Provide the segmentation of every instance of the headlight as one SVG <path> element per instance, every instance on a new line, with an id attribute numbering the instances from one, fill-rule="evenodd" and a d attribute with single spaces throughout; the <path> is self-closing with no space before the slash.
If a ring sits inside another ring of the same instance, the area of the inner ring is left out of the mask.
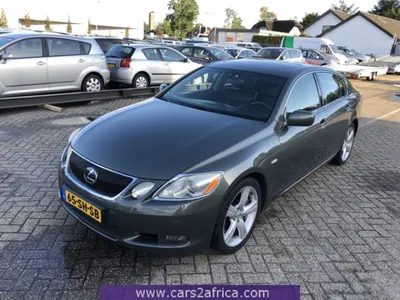
<path id="1" fill-rule="evenodd" d="M 223 175 L 220 171 L 215 173 L 208 173 L 189 175 L 180 175 L 176 177 L 169 182 L 155 195 L 154 199 L 169 199 L 186 200 L 198 198 L 209 195 L 215 190 L 219 183 Z"/>
<path id="2" fill-rule="evenodd" d="M 68 143 L 69 144 L 71 143 L 81 129 L 80 127 L 79 129 L 78 129 L 73 132 L 72 133 L 69 138 Z"/>

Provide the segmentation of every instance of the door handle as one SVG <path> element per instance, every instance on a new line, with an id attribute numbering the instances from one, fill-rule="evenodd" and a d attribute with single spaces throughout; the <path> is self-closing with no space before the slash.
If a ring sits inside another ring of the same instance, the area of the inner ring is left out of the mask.
<path id="1" fill-rule="evenodd" d="M 324 128 L 325 126 L 326 128 L 327 122 L 328 120 L 325 118 L 320 121 L 320 126 Z"/>
<path id="2" fill-rule="evenodd" d="M 83 59 L 79 59 L 78 62 L 80 63 L 84 63 L 86 61 Z"/>
<path id="3" fill-rule="evenodd" d="M 45 62 L 41 61 L 40 61 L 36 63 L 38 64 L 36 65 L 42 66 L 46 64 Z"/>

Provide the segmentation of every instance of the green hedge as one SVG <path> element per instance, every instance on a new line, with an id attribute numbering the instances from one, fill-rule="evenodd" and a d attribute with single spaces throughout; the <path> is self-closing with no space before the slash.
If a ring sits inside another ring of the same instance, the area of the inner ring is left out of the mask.
<path id="1" fill-rule="evenodd" d="M 283 37 L 284 36 L 270 36 L 254 35 L 252 38 L 252 42 L 260 44 L 264 46 L 279 46 Z"/>

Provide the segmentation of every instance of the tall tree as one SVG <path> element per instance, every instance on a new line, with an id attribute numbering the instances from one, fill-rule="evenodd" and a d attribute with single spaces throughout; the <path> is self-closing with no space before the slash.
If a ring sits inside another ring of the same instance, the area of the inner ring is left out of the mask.
<path id="1" fill-rule="evenodd" d="M 276 13 L 269 10 L 268 6 L 263 6 L 265 7 L 261 7 L 259 11 L 260 15 L 260 20 L 277 19 L 277 15 Z"/>
<path id="2" fill-rule="evenodd" d="M 88 22 L 87 34 L 91 34 L 92 32 L 92 25 L 90 19 L 89 17 Z"/>
<path id="3" fill-rule="evenodd" d="M 4 27 L 4 28 L 8 27 L 8 22 L 6 14 L 4 9 L 2 7 L 1 11 L 0 20 L 0 27 Z"/>
<path id="4" fill-rule="evenodd" d="M 305 28 L 311 24 L 313 22 L 319 17 L 319 14 L 316 12 L 312 12 L 314 13 L 306 13 L 301 22 L 300 22 L 303 27 L 304 28 Z"/>
<path id="5" fill-rule="evenodd" d="M 70 16 L 68 16 L 67 31 L 67 33 L 72 33 L 72 25 L 70 20 Z"/>
<path id="6" fill-rule="evenodd" d="M 31 21 L 29 13 L 27 12 L 24 17 L 24 26 L 28 28 L 32 27 L 31 26 Z"/>
<path id="7" fill-rule="evenodd" d="M 198 4 L 196 0 L 170 0 L 168 3 L 168 9 L 173 12 L 167 15 L 167 20 L 170 20 L 171 29 L 175 36 L 176 37 L 185 37 L 189 31 L 193 29 L 194 22 L 197 18 L 199 14 L 199 8 Z"/>
<path id="8" fill-rule="evenodd" d="M 51 23 L 49 17 L 47 16 L 45 20 L 45 29 L 46 31 L 50 31 L 52 30 L 51 25 Z"/>
<path id="9" fill-rule="evenodd" d="M 245 28 L 242 23 L 243 23 L 242 19 L 239 15 L 238 12 L 230 8 L 225 8 L 226 16 L 224 28 L 238 29 L 243 29 Z"/>
<path id="10" fill-rule="evenodd" d="M 162 37 L 164 34 L 162 28 L 159 26 L 157 26 L 155 30 L 157 36 Z"/>
<path id="11" fill-rule="evenodd" d="M 231 28 L 234 29 L 245 29 L 245 28 L 242 23 L 243 23 L 242 18 L 237 15 L 237 16 L 234 17 L 232 21 L 232 25 Z"/>
<path id="12" fill-rule="evenodd" d="M 379 0 L 376 6 L 375 4 L 373 8 L 370 12 L 369 10 L 370 13 L 379 15 L 395 19 L 400 20 L 400 1 L 398 0 Z"/>
<path id="13" fill-rule="evenodd" d="M 129 38 L 130 34 L 130 28 L 128 27 L 126 27 L 125 32 L 125 37 L 128 38 Z"/>
<path id="14" fill-rule="evenodd" d="M 164 34 L 169 36 L 172 35 L 171 28 L 171 24 L 169 20 L 165 19 L 164 20 L 163 22 L 158 24 L 157 27 L 161 29 L 163 33 L 163 36 Z"/>
<path id="15" fill-rule="evenodd" d="M 353 14 L 358 11 L 359 8 L 354 6 L 356 5 L 355 4 L 347 5 L 345 1 L 346 0 L 339 0 L 339 4 L 332 4 L 332 8 L 336 10 L 351 14 Z"/>

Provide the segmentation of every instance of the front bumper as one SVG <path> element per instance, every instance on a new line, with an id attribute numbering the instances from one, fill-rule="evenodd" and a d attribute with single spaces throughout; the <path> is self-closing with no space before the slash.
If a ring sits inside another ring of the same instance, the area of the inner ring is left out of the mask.
<path id="1" fill-rule="evenodd" d="M 210 246 L 212 235 L 222 200 L 221 196 L 210 196 L 199 200 L 182 202 L 178 201 L 136 200 L 120 197 L 110 200 L 91 192 L 67 171 L 59 167 L 59 189 L 66 189 L 79 197 L 102 210 L 102 223 L 98 222 L 65 201 L 60 191 L 60 199 L 63 206 L 72 216 L 92 230 L 110 240 L 122 245 L 154 253 L 161 256 L 179 256 L 191 254 L 205 249 Z M 156 182 L 155 190 L 162 186 L 166 182 Z M 142 182 L 137 179 L 132 186 Z M 175 238 L 182 237 L 178 240 L 172 241 Z"/>

